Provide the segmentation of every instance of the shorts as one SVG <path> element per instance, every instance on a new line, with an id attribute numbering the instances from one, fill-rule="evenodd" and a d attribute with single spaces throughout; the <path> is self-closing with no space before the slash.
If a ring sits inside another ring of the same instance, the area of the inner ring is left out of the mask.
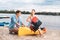
<path id="1" fill-rule="evenodd" d="M 45 27 L 44 27 L 42 28 L 41 29 L 41 30 L 45 30 Z"/>

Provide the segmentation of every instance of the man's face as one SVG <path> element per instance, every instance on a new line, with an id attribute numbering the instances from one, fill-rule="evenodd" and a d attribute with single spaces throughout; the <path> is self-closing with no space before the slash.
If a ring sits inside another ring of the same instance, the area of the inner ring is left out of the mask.
<path id="1" fill-rule="evenodd" d="M 20 12 L 16 14 L 18 15 L 16 16 L 21 16 L 21 12 Z"/>

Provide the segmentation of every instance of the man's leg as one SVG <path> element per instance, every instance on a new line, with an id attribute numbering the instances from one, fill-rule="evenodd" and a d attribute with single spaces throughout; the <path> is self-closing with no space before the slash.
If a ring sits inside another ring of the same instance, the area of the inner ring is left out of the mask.
<path id="1" fill-rule="evenodd" d="M 14 33 L 17 34 L 18 34 L 18 28 L 16 28 L 18 27 L 14 28 Z"/>
<path id="2" fill-rule="evenodd" d="M 18 28 L 16 27 L 14 28 L 9 30 L 10 32 L 11 35 L 13 33 L 11 32 L 18 33 Z"/>

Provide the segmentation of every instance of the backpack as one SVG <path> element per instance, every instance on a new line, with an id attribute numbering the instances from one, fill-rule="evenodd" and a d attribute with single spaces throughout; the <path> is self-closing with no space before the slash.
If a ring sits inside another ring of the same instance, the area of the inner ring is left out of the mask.
<path id="1" fill-rule="evenodd" d="M 35 31 L 39 29 L 39 26 L 43 23 L 36 17 L 34 17 L 31 22 L 31 24 L 32 24 L 30 28 L 31 28 L 31 30 Z"/>

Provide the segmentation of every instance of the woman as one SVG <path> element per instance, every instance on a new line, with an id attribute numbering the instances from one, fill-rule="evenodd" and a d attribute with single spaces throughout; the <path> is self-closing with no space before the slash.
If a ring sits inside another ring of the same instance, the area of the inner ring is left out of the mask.
<path id="1" fill-rule="evenodd" d="M 21 15 L 21 11 L 17 10 L 15 16 L 14 14 L 11 18 L 11 21 L 9 27 L 9 32 L 11 35 L 14 31 L 14 33 L 18 33 L 18 28 L 21 26 L 23 26 L 23 24 L 20 17 Z"/>
<path id="2" fill-rule="evenodd" d="M 29 22 L 29 25 L 27 25 L 31 28 L 30 29 L 34 31 L 34 32 L 38 30 L 40 34 L 41 35 L 45 33 L 46 33 L 46 28 L 45 27 L 41 28 L 41 26 L 39 30 L 39 27 L 42 23 L 35 14 L 35 10 L 33 8 L 32 11 L 30 15 L 29 17 L 28 15 L 27 22 Z"/>
<path id="3" fill-rule="evenodd" d="M 33 8 L 32 11 L 30 15 L 30 17 L 29 15 L 26 21 L 29 22 L 28 26 L 32 25 L 31 24 L 31 21 L 32 19 L 35 15 L 35 10 Z"/>
<path id="4" fill-rule="evenodd" d="M 33 8 L 32 11 L 30 15 L 27 19 L 27 22 L 29 22 L 29 25 L 27 26 L 30 26 L 31 30 L 35 31 L 34 32 L 39 29 L 39 27 L 42 23 L 41 22 L 35 14 L 35 10 Z"/>

